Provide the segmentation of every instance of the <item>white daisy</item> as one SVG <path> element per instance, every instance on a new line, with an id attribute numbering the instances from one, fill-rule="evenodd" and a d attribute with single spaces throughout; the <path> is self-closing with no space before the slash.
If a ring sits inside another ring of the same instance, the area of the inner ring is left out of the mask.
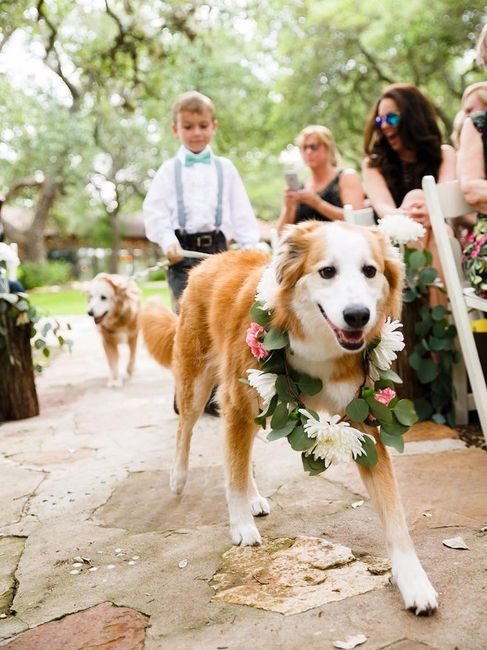
<path id="1" fill-rule="evenodd" d="M 396 352 L 400 351 L 405 347 L 403 333 L 395 330 L 403 326 L 401 322 L 396 320 L 392 321 L 390 316 L 384 324 L 381 330 L 381 339 L 379 343 L 369 354 L 370 365 L 369 372 L 370 377 L 373 381 L 377 381 L 380 377 L 378 370 L 385 370 L 389 369 L 392 363 L 397 357 Z"/>
<path id="2" fill-rule="evenodd" d="M 276 393 L 275 384 L 277 377 L 277 375 L 273 373 L 266 373 L 257 369 L 248 369 L 247 371 L 249 384 L 256 390 L 263 401 L 264 409 L 268 406 L 271 400 Z"/>
<path id="3" fill-rule="evenodd" d="M 425 228 L 420 224 L 405 214 L 396 213 L 387 215 L 380 219 L 378 225 L 379 230 L 392 241 L 400 245 L 414 242 L 422 238 L 425 234 Z"/>
<path id="4" fill-rule="evenodd" d="M 364 434 L 360 431 L 354 428 L 347 422 L 340 422 L 340 415 L 334 415 L 330 417 L 317 420 L 306 410 L 300 408 L 300 413 L 304 414 L 308 419 L 304 425 L 304 429 L 308 437 L 317 439 L 316 445 L 305 454 L 308 455 L 312 454 L 315 459 L 324 459 L 326 468 L 333 463 L 337 463 L 353 459 L 365 453 L 361 445 L 364 440 Z"/>
<path id="5" fill-rule="evenodd" d="M 262 303 L 265 310 L 269 310 L 275 308 L 275 300 L 278 289 L 278 284 L 276 278 L 274 266 L 272 261 L 265 269 L 257 287 L 256 300 Z"/>

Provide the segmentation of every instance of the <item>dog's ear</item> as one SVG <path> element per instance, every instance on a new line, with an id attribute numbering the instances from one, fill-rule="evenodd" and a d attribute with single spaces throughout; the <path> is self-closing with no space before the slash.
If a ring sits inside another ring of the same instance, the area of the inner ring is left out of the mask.
<path id="1" fill-rule="evenodd" d="M 384 272 L 389 288 L 389 294 L 387 299 L 385 309 L 386 314 L 392 316 L 393 319 L 400 319 L 402 308 L 402 299 L 404 284 L 405 266 L 398 249 L 392 245 L 390 241 L 377 227 L 370 228 L 380 241 L 384 258 Z"/>
<path id="2" fill-rule="evenodd" d="M 116 293 L 122 293 L 126 292 L 129 287 L 129 279 L 123 276 L 116 274 L 105 274 L 104 279 L 112 286 Z"/>
<path id="3" fill-rule="evenodd" d="M 276 281 L 284 288 L 292 288 L 303 274 L 303 269 L 305 262 L 305 253 L 309 244 L 309 238 L 318 223 L 310 221 L 299 225 L 300 226 L 292 225 L 287 226 L 281 239 L 278 248 L 275 260 Z"/>

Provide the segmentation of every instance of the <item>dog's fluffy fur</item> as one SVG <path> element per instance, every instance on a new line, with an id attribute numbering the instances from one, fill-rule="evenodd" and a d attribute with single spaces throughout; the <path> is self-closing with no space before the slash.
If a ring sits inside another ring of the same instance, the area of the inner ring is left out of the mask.
<path id="1" fill-rule="evenodd" d="M 186 482 L 190 442 L 193 426 L 204 406 L 213 385 L 219 384 L 218 398 L 225 426 L 227 495 L 232 539 L 235 544 L 254 545 L 262 542 L 252 516 L 269 514 L 268 502 L 258 491 L 251 469 L 251 450 L 257 427 L 254 422 L 260 406 L 256 391 L 238 380 L 246 375 L 246 370 L 257 365 L 244 340 L 250 321 L 249 311 L 259 286 L 259 295 L 273 311 L 273 325 L 289 331 L 288 362 L 297 370 L 322 379 L 324 388 L 318 395 L 304 398 L 306 405 L 316 410 L 342 414 L 363 381 L 362 353 L 365 346 L 377 336 L 386 316 L 400 317 L 404 266 L 390 245 L 377 230 L 344 223 L 305 222 L 286 231 L 272 265 L 264 254 L 254 251 L 230 252 L 212 256 L 193 270 L 181 302 L 179 319 L 163 308 L 152 305 L 142 315 L 142 327 L 149 350 L 161 364 L 171 367 L 175 377 L 180 413 L 175 461 L 171 473 L 170 485 L 174 493 L 181 493 Z M 420 563 L 409 535 L 389 456 L 381 441 L 377 430 L 355 423 L 357 427 L 375 436 L 379 461 L 372 469 L 358 467 L 384 525 L 387 545 L 392 563 L 392 572 L 408 608 L 419 614 L 431 613 L 437 606 L 437 595 Z"/>
<path id="2" fill-rule="evenodd" d="M 110 374 L 107 385 L 117 387 L 122 386 L 123 378 L 119 371 L 119 359 L 118 344 L 127 342 L 129 349 L 129 358 L 126 370 L 127 376 L 131 376 L 134 370 L 139 327 L 138 322 L 140 310 L 140 290 L 134 282 L 122 276 L 115 274 L 100 273 L 90 282 L 89 289 L 88 315 L 92 317 L 101 336 L 109 367 Z"/>

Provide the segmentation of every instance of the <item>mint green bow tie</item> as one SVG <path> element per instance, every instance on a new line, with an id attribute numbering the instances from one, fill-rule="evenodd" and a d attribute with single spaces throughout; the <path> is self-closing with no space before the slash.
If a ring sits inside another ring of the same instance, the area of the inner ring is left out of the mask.
<path id="1" fill-rule="evenodd" d="M 185 159 L 185 166 L 190 167 L 197 163 L 210 164 L 211 162 L 211 154 L 209 150 L 207 150 L 200 153 L 196 154 L 190 152 L 186 154 Z"/>

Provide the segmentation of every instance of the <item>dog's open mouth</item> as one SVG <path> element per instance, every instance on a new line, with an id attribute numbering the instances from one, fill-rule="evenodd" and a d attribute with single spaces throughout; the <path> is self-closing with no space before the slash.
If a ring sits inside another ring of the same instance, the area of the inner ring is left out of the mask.
<path id="1" fill-rule="evenodd" d="M 99 316 L 94 316 L 94 321 L 96 325 L 100 324 L 108 312 L 106 312 Z"/>
<path id="2" fill-rule="evenodd" d="M 336 326 L 328 317 L 322 307 L 318 304 L 319 309 L 330 327 L 335 334 L 338 342 L 344 349 L 351 351 L 359 350 L 363 346 L 365 339 L 365 334 L 363 330 L 341 329 Z"/>

